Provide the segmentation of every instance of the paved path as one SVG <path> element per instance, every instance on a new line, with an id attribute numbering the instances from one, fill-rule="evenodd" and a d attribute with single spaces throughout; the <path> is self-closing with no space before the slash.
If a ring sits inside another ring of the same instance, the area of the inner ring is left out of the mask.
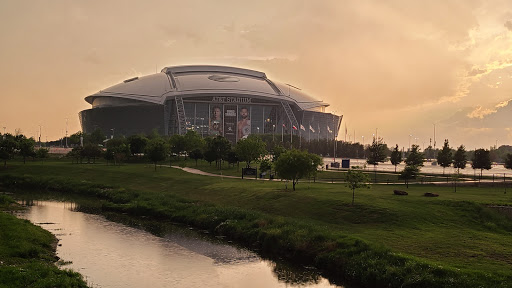
<path id="1" fill-rule="evenodd" d="M 218 177 L 227 178 L 238 179 L 242 179 L 242 178 L 238 176 L 234 176 L 218 174 L 211 173 L 207 172 L 197 169 L 188 167 L 170 166 L 172 168 L 180 169 L 186 172 L 199 175 Z M 474 181 L 473 180 L 469 181 L 457 182 L 457 186 L 463 186 L 474 185 L 479 182 L 478 180 Z M 316 183 L 339 184 L 344 184 L 347 182 L 339 181 L 317 180 Z M 452 182 L 433 182 L 424 184 L 432 184 L 437 186 L 441 186 L 452 185 Z M 245 177 L 243 179 L 256 180 L 264 180 L 268 181 L 271 180 L 266 178 L 262 179 L 261 178 L 257 179 L 254 177 Z M 405 183 L 398 182 L 394 183 L 379 183 L 377 184 L 400 185 L 405 185 Z M 494 183 L 489 179 L 482 179 L 479 183 Z M 276 178 L 271 181 L 281 181 L 281 179 L 276 179 Z M 499 184 L 503 182 L 496 182 L 495 183 Z M 307 181 L 304 178 L 303 181 Z M 409 184 L 414 184 L 413 182 Z"/>

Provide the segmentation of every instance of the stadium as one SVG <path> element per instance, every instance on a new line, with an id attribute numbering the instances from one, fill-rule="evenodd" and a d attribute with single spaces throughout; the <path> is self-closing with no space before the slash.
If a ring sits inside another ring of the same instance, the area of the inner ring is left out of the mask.
<path id="1" fill-rule="evenodd" d="M 83 133 L 90 133 L 99 128 L 107 135 L 118 135 L 149 134 L 156 130 L 161 135 L 185 134 L 190 128 L 204 137 L 208 136 L 221 135 L 233 143 L 252 134 L 298 135 L 305 140 L 336 138 L 342 117 L 324 111 L 329 104 L 315 99 L 292 85 L 279 83 L 268 79 L 265 73 L 246 69 L 222 66 L 200 66 L 182 66 L 166 67 L 159 73 L 141 77 L 130 78 L 117 85 L 107 88 L 85 98 L 92 108 L 80 112 L 79 116 Z"/>

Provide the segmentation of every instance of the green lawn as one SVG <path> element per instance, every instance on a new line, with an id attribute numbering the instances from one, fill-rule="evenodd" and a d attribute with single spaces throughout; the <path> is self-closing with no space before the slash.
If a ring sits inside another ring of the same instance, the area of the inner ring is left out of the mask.
<path id="1" fill-rule="evenodd" d="M 512 220 L 487 207 L 486 204 L 512 205 L 512 192 L 505 194 L 503 188 L 458 187 L 455 193 L 451 187 L 437 187 L 429 185 L 410 185 L 409 190 L 403 185 L 374 185 L 369 189 L 356 190 L 355 205 L 351 206 L 352 192 L 342 184 L 299 182 L 296 191 L 284 190 L 285 184 L 279 181 L 244 180 L 194 175 L 179 170 L 166 167 L 158 168 L 156 173 L 152 164 L 126 164 L 119 166 L 108 166 L 104 164 L 72 164 L 68 161 L 50 161 L 44 164 L 34 162 L 25 164 L 9 163 L 8 169 L 0 169 L 0 177 L 7 175 L 22 175 L 38 178 L 51 178 L 51 183 L 81 183 L 85 185 L 99 184 L 126 188 L 108 199 L 116 205 L 135 205 L 158 210 L 165 216 L 176 208 L 166 208 L 179 199 L 202 205 L 240 209 L 261 213 L 303 225 L 317 231 L 325 231 L 326 235 L 340 235 L 362 240 L 375 247 L 389 248 L 394 254 L 401 255 L 437 266 L 459 269 L 468 273 L 479 273 L 512 279 Z M 207 163 L 200 161 L 200 169 L 215 172 L 215 168 Z M 393 189 L 407 190 L 408 196 L 393 196 Z M 236 167 L 223 171 L 223 175 L 237 175 Z M 436 198 L 423 197 L 424 192 L 433 192 L 441 195 Z"/>

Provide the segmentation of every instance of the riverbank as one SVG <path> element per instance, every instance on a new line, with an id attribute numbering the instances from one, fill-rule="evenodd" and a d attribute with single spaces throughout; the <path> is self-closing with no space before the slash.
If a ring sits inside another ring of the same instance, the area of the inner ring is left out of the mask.
<path id="1" fill-rule="evenodd" d="M 194 175 L 175 169 L 161 168 L 154 172 L 152 165 L 132 164 L 119 167 L 100 165 L 73 165 L 68 162 L 53 162 L 44 164 L 15 165 L 0 171 L 2 185 L 10 189 L 46 189 L 93 196 L 102 199 L 102 210 L 127 214 L 148 219 L 173 221 L 192 225 L 269 254 L 321 268 L 334 278 L 342 278 L 344 282 L 367 287 L 384 286 L 425 287 L 509 287 L 512 282 L 512 249 L 509 244 L 512 239 L 512 226 L 507 218 L 488 208 L 484 204 L 510 205 L 512 199 L 501 190 L 465 187 L 455 193 L 448 187 L 418 185 L 408 189 L 409 196 L 392 196 L 393 186 L 375 185 L 372 189 L 356 191 L 356 205 L 350 206 L 352 192 L 342 185 L 299 183 L 297 192 L 285 191 L 283 182 L 249 181 Z M 428 191 L 442 195 L 434 199 L 421 196 Z"/>
<path id="2" fill-rule="evenodd" d="M 0 287 L 87 287 L 86 283 L 78 273 L 67 270 L 61 270 L 55 264 L 58 259 L 55 253 L 57 242 L 56 237 L 49 232 L 27 221 L 18 219 L 6 211 L 13 211 L 13 209 L 19 209 L 19 207 L 13 207 L 14 201 L 9 197 L 0 194 Z"/>

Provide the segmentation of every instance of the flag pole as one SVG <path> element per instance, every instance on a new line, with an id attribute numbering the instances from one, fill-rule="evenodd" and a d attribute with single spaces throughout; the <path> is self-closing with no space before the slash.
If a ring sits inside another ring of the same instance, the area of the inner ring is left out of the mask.
<path id="1" fill-rule="evenodd" d="M 284 124 L 282 124 L 282 143 L 284 143 Z"/>
<path id="2" fill-rule="evenodd" d="M 291 148 L 293 148 L 292 143 L 293 137 L 292 139 L 293 133 L 293 125 L 291 121 L 290 122 L 290 128 L 291 126 L 290 133 L 290 144 Z"/>

